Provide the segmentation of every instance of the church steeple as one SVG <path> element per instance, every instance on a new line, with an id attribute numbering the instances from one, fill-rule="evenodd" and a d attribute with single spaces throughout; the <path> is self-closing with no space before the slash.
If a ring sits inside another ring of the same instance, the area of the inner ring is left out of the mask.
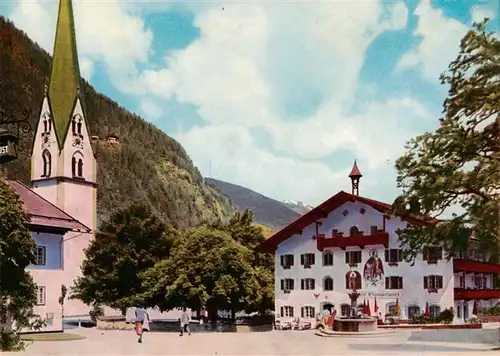
<path id="1" fill-rule="evenodd" d="M 60 0 L 57 24 L 56 29 L 54 49 L 48 91 L 55 131 L 59 144 L 62 145 L 65 139 L 70 123 L 72 113 L 79 91 L 81 80 L 79 68 L 73 11 L 72 4 L 72 0 Z"/>

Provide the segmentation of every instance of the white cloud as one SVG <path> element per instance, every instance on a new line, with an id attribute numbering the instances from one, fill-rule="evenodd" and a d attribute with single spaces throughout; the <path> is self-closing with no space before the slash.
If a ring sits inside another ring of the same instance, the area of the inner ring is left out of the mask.
<path id="1" fill-rule="evenodd" d="M 403 69 L 417 66 L 421 68 L 425 79 L 437 83 L 439 79 L 440 74 L 446 70 L 450 62 L 455 58 L 458 53 L 460 40 L 467 31 L 468 27 L 454 19 L 446 17 L 441 9 L 433 8 L 430 3 L 430 0 L 422 0 L 416 8 L 414 13 L 418 18 L 418 25 L 413 35 L 421 38 L 421 42 L 417 47 L 403 56 L 398 64 L 399 68 Z"/>
<path id="2" fill-rule="evenodd" d="M 489 18 L 491 20 L 490 21 L 496 18 L 499 10 L 498 4 L 496 7 L 490 7 L 486 6 L 482 5 L 484 6 L 473 6 L 471 10 L 471 15 L 473 23 L 474 22 L 482 22 L 485 18 Z"/>
<path id="3" fill-rule="evenodd" d="M 140 104 L 140 108 L 142 112 L 146 118 L 152 120 L 156 119 L 162 115 L 163 113 L 163 108 L 154 101 L 146 98 L 142 100 Z"/>
<path id="4" fill-rule="evenodd" d="M 123 3 L 118 0 L 108 0 L 104 2 L 97 2 L 92 0 L 73 2 L 79 56 L 81 60 L 83 76 L 92 74 L 91 67 L 84 67 L 92 62 L 101 61 L 105 66 L 112 82 L 121 90 L 125 92 L 130 88 L 132 80 L 138 73 L 137 64 L 147 62 L 153 36 L 151 32 L 145 28 L 143 19 L 129 13 Z M 20 0 L 10 16 L 16 25 L 21 28 L 35 41 L 51 54 L 53 49 L 58 2 L 47 0 Z"/>
<path id="5" fill-rule="evenodd" d="M 90 60 L 86 58 L 83 58 L 79 59 L 79 66 L 81 74 L 82 77 L 89 81 L 91 80 L 93 73 L 93 69 L 94 63 Z"/>
<path id="6" fill-rule="evenodd" d="M 429 116 L 423 104 L 404 96 L 383 102 L 368 102 L 353 110 L 356 92 L 368 89 L 359 87 L 358 77 L 370 45 L 383 31 L 405 29 L 409 12 L 403 2 L 389 3 L 378 1 L 353 2 L 335 1 L 326 3 L 295 2 L 229 1 L 224 3 L 224 10 L 215 3 L 185 3 L 193 11 L 201 36 L 187 47 L 169 54 L 163 68 L 138 71 L 139 64 L 147 64 L 154 36 L 144 27 L 143 11 L 152 11 L 151 4 L 112 1 L 99 2 L 89 1 L 75 2 L 78 42 L 82 73 L 91 77 L 94 62 L 103 61 L 114 84 L 120 91 L 138 96 L 141 111 L 151 120 L 163 115 L 165 99 L 173 99 L 194 105 L 208 125 L 175 135 L 204 174 L 208 174 L 209 161 L 215 177 L 242 185 L 279 199 L 296 199 L 311 203 L 317 203 L 341 189 L 349 190 L 348 169 L 329 168 L 321 159 L 339 150 L 350 149 L 360 160 L 361 170 L 368 175 L 391 161 L 401 153 L 403 142 L 413 135 L 412 121 L 422 120 Z M 425 74 L 430 78 L 440 65 L 428 62 L 436 59 L 434 49 L 438 46 L 437 59 L 458 43 L 454 36 L 458 26 L 423 2 L 415 12 L 421 18 L 416 34 L 423 36 L 424 42 L 405 61 L 407 66 L 424 64 Z M 53 2 L 41 6 L 41 0 L 21 1 L 10 18 L 46 49 L 51 49 L 57 8 Z M 289 119 L 287 111 L 291 103 L 303 101 L 307 91 L 316 92 L 322 98 L 312 112 L 294 122 Z M 287 155 L 281 156 L 269 152 L 253 137 L 251 129 L 257 127 L 265 130 L 271 135 L 269 145 Z M 448 48 L 440 52 L 443 40 L 454 37 L 444 45 Z M 429 25 L 439 26 L 439 31 L 429 31 Z M 392 181 L 383 178 L 384 184 L 393 185 Z"/>

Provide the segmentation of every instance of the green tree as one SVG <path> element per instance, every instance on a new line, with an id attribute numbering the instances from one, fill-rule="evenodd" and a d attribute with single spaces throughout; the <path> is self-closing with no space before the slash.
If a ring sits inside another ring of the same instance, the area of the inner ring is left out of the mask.
<path id="1" fill-rule="evenodd" d="M 136 296 L 142 292 L 142 282 L 140 278 L 140 273 L 154 266 L 156 262 L 168 258 L 171 246 L 177 234 L 176 230 L 162 222 L 157 216 L 153 214 L 148 206 L 138 203 L 134 203 L 126 208 L 113 214 L 108 221 L 104 222 L 95 239 L 86 251 L 86 258 L 82 267 L 82 277 L 78 278 L 72 290 L 72 298 L 78 299 L 98 310 L 103 305 L 118 309 L 125 313 L 127 307 L 135 306 L 137 302 Z"/>
<path id="2" fill-rule="evenodd" d="M 486 29 L 487 19 L 481 23 L 475 23 L 470 31 L 462 39 L 458 56 L 449 66 L 448 71 L 441 75 L 441 83 L 449 86 L 448 96 L 444 102 L 443 116 L 438 129 L 416 137 L 407 144 L 407 153 L 397 160 L 398 182 L 404 193 L 394 204 L 395 210 L 411 212 L 429 216 L 436 219 L 425 226 L 411 226 L 399 233 L 406 246 L 409 258 L 421 251 L 422 245 L 443 242 L 449 253 L 466 249 L 472 230 L 480 241 L 483 249 L 493 252 L 492 258 L 498 258 L 499 231 L 500 225 L 499 215 L 500 193 L 500 41 Z M 451 219 L 442 219 L 455 206 L 461 206 L 461 211 L 453 214 Z"/>
<path id="3" fill-rule="evenodd" d="M 163 311 L 185 306 L 197 311 L 203 307 L 207 308 L 210 320 L 215 323 L 218 310 L 231 310 L 233 315 L 240 310 L 251 309 L 256 305 L 263 304 L 262 300 L 269 291 L 261 287 L 262 281 L 269 282 L 259 268 L 253 268 L 252 263 L 253 251 L 236 241 L 226 232 L 209 227 L 204 226 L 187 230 L 175 241 L 170 258 L 159 263 L 153 268 L 144 273 L 144 287 L 147 304 L 157 306 Z"/>
<path id="4" fill-rule="evenodd" d="M 22 329 L 39 329 L 43 324 L 39 318 L 33 313 L 33 308 L 36 304 L 37 299 L 36 295 L 37 287 L 26 268 L 30 263 L 34 262 L 34 250 L 36 246 L 29 230 L 30 217 L 23 207 L 22 203 L 16 193 L 0 176 L 0 311 L 0 351 L 4 351 L 22 348 L 23 344 L 17 333 Z"/>

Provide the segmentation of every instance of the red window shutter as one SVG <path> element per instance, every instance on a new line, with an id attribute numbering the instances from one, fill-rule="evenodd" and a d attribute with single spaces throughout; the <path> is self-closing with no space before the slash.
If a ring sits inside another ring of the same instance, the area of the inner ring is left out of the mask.
<path id="1" fill-rule="evenodd" d="M 389 262 L 389 251 L 387 248 L 385 251 L 385 262 Z"/>
<path id="2" fill-rule="evenodd" d="M 428 276 L 424 276 L 423 279 L 424 289 L 428 289 Z"/>
<path id="3" fill-rule="evenodd" d="M 389 277 L 385 277 L 385 287 L 386 289 L 390 289 L 390 281 Z"/>
<path id="4" fill-rule="evenodd" d="M 285 280 L 283 279 L 281 279 L 281 290 L 284 290 L 285 288 Z"/>
<path id="5" fill-rule="evenodd" d="M 303 254 L 301 254 L 301 265 L 304 265 L 305 263 L 305 255 Z"/>

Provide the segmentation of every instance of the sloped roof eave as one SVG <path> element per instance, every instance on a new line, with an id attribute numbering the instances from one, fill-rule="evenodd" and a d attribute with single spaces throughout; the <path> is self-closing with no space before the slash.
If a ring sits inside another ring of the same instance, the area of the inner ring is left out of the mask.
<path id="1" fill-rule="evenodd" d="M 354 202 L 359 202 L 368 205 L 384 214 L 391 210 L 391 205 L 378 201 L 358 196 L 342 191 L 336 194 L 310 211 L 298 218 L 256 247 L 256 251 L 262 251 L 271 252 L 276 250 L 277 246 L 292 236 L 300 232 L 309 225 L 333 211 L 342 205 L 349 201 Z M 426 225 L 433 224 L 437 221 L 433 219 L 422 217 L 410 213 L 406 214 L 398 214 L 397 216 L 413 224 L 419 224 Z"/>

